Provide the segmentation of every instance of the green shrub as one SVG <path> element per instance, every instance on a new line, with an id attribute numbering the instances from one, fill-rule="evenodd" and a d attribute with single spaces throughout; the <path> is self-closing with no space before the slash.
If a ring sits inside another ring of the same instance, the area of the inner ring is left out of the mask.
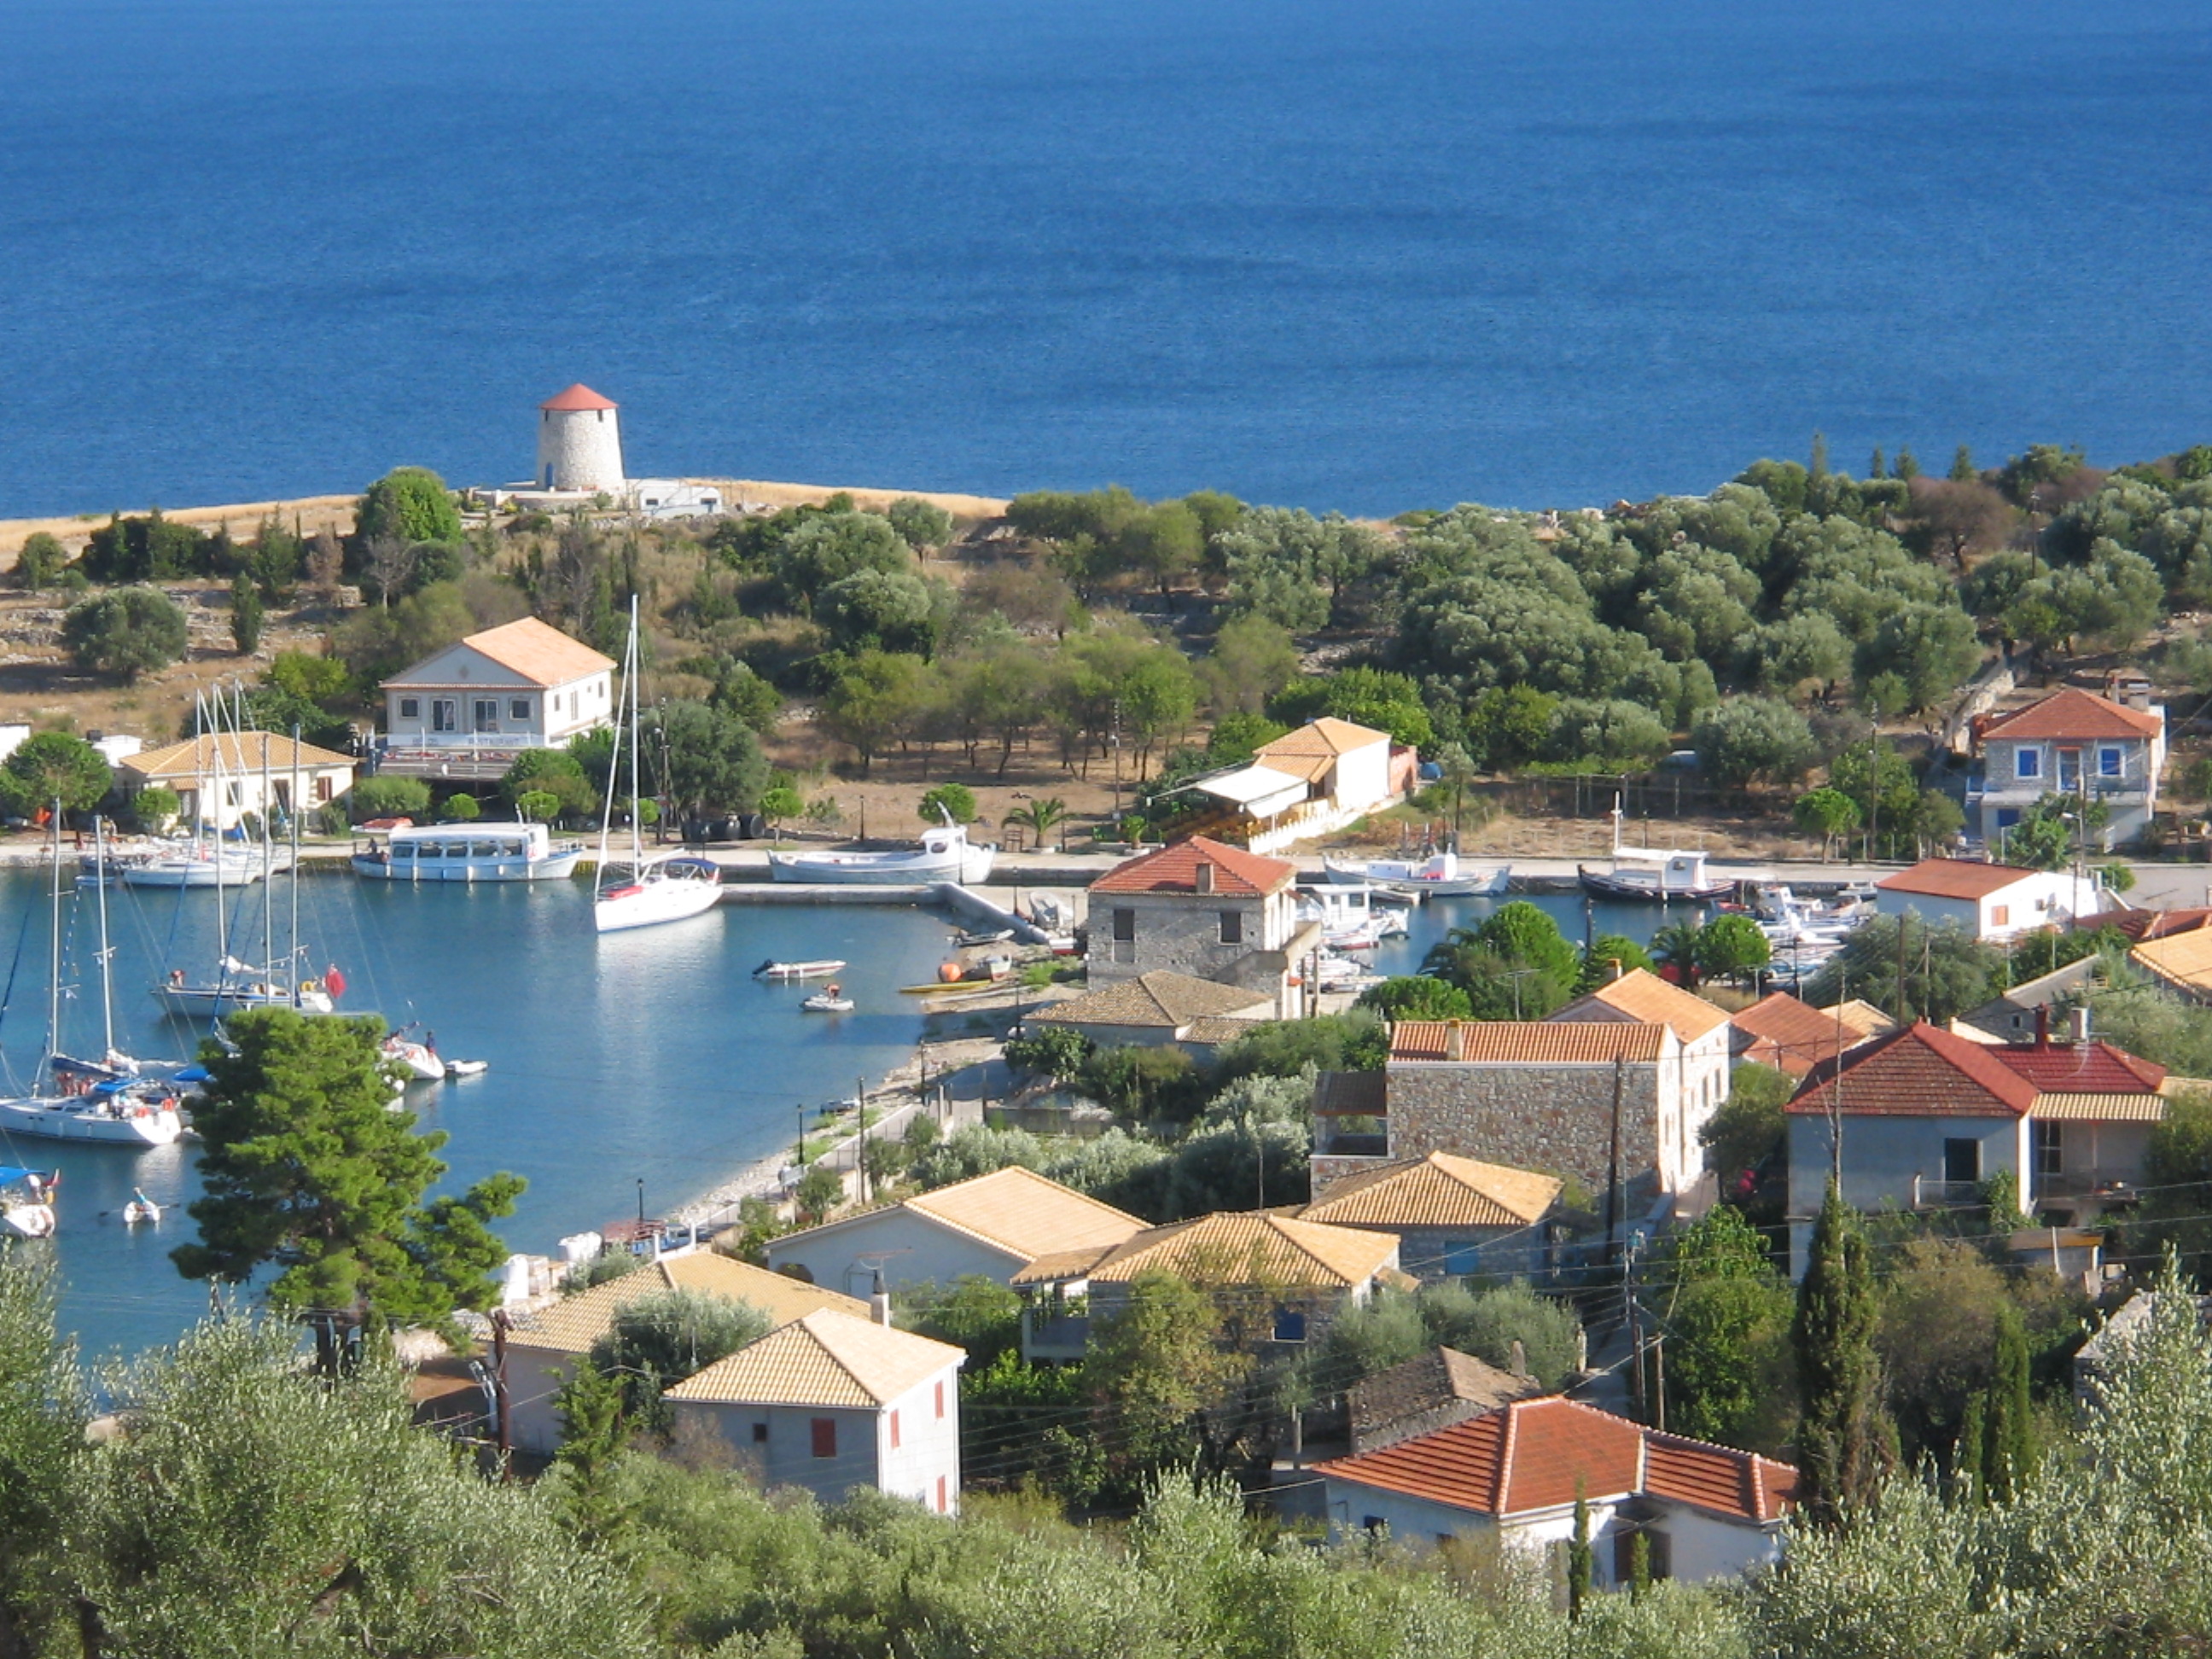
<path id="1" fill-rule="evenodd" d="M 465 793 L 458 793 L 448 798 L 442 809 L 442 820 L 451 823 L 470 823 L 480 819 L 482 809 L 477 796 Z"/>
<path id="2" fill-rule="evenodd" d="M 131 802 L 132 813 L 139 827 L 149 831 L 157 831 L 175 819 L 181 810 L 181 799 L 176 792 L 155 785 L 139 791 Z"/>
<path id="3" fill-rule="evenodd" d="M 400 817 L 416 817 L 428 812 L 431 793 L 428 785 L 421 780 L 394 776 L 374 776 L 358 781 L 348 793 L 347 801 L 355 823 L 378 818 Z"/>

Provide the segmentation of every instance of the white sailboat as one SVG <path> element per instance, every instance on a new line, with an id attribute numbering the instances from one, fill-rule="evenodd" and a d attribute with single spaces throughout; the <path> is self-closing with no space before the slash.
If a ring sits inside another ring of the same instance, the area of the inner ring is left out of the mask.
<path id="1" fill-rule="evenodd" d="M 623 675 L 629 754 L 630 845 L 627 863 L 609 862 L 612 808 L 622 763 L 623 725 L 618 719 L 600 836 L 599 882 L 593 908 L 595 931 L 603 933 L 678 921 L 702 914 L 714 906 L 720 898 L 721 871 L 711 860 L 682 854 L 646 854 L 642 842 L 639 799 L 639 679 L 638 603 L 634 594 Z"/>

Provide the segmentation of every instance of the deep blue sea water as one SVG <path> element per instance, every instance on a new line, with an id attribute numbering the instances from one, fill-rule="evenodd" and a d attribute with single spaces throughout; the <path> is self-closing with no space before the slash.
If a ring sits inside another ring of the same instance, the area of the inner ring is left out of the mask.
<path id="1" fill-rule="evenodd" d="M 2212 18 L 2183 0 L 1871 0 L 1849 8 L 1729 0 L 0 0 L 0 516 L 351 489 L 399 462 L 481 483 L 528 471 L 535 403 L 580 379 L 622 402 L 631 469 L 994 491 L 1118 480 L 1152 495 L 1213 485 L 1253 498 L 1376 513 L 1470 498 L 1534 507 L 1708 488 L 1758 453 L 1802 454 L 1815 427 L 1854 471 L 1875 444 L 1941 469 L 1961 441 L 1985 461 L 2047 438 L 2113 462 L 2212 438 L 2212 336 L 2201 325 L 2212 207 Z"/>

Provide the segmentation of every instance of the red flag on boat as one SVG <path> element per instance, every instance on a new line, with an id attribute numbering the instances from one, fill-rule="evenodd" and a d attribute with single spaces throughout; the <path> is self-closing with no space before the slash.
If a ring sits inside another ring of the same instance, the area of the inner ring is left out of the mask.
<path id="1" fill-rule="evenodd" d="M 324 977 L 325 986 L 331 997 L 334 1000 L 342 996 L 346 989 L 347 981 L 338 967 L 333 963 L 327 968 Z"/>

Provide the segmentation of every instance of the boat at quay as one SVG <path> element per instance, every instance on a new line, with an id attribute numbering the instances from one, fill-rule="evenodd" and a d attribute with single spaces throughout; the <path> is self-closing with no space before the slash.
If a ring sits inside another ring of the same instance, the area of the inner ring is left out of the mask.
<path id="1" fill-rule="evenodd" d="M 504 882 L 566 879 L 573 875 L 586 848 L 581 841 L 554 842 L 546 825 L 537 823 L 482 823 L 400 827 L 357 849 L 349 859 L 354 872 L 368 879 L 418 882 Z"/>

